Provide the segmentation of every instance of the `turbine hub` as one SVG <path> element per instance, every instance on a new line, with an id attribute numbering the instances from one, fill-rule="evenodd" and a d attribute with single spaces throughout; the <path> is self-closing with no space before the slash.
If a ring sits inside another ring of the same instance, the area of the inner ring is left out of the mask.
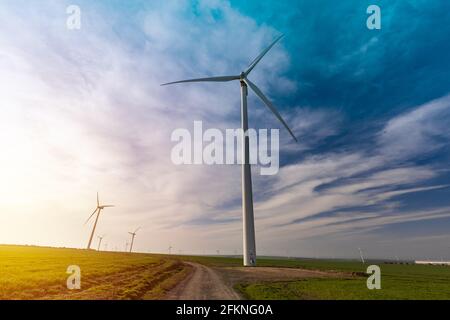
<path id="1" fill-rule="evenodd" d="M 246 77 L 245 72 L 241 72 L 240 76 L 240 80 L 244 80 Z"/>

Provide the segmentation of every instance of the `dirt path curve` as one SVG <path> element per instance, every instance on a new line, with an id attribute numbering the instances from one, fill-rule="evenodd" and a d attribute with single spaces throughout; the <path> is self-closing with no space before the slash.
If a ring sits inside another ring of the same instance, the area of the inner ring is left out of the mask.
<path id="1" fill-rule="evenodd" d="M 190 265 L 194 269 L 190 275 L 167 294 L 166 299 L 171 300 L 237 300 L 241 298 L 231 287 L 227 286 L 218 274 L 212 269 L 206 266 L 197 263 L 185 262 L 185 263 Z"/>

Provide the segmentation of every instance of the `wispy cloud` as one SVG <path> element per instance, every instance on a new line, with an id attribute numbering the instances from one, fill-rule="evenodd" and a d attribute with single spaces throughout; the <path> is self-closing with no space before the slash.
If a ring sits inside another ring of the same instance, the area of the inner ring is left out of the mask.
<path id="1" fill-rule="evenodd" d="M 267 232 L 283 234 L 292 234 L 294 238 L 305 238 L 332 233 L 366 232 L 390 224 L 429 219 L 448 217 L 450 210 L 450 206 L 437 209 L 433 207 L 417 210 L 405 210 L 402 196 L 437 190 L 448 190 L 448 184 L 433 184 L 433 179 L 446 172 L 446 167 L 437 163 L 422 164 L 414 162 L 418 154 L 424 155 L 448 145 L 447 140 L 433 141 L 434 136 L 448 136 L 448 126 L 445 125 L 447 116 L 450 115 L 450 104 L 447 96 L 435 101 L 423 105 L 389 120 L 379 132 L 372 133 L 378 143 L 371 149 L 369 145 L 359 151 L 320 154 L 282 168 L 279 175 L 273 180 L 271 192 L 266 192 L 272 196 L 258 203 L 259 218 L 258 225 Z"/>
<path id="2" fill-rule="evenodd" d="M 214 85 L 210 84 L 165 88 L 158 86 L 163 82 L 186 78 L 239 72 L 280 32 L 241 13 L 225 1 L 170 1 L 134 2 L 139 10 L 81 1 L 83 16 L 82 30 L 74 32 L 65 28 L 66 2 L 44 1 L 24 6 L 22 1 L 3 1 L 0 7 L 0 18 L 2 22 L 0 64 L 0 145 L 2 152 L 0 159 L 0 242 L 83 246 L 89 231 L 81 225 L 95 204 L 95 192 L 100 191 L 101 198 L 118 206 L 102 216 L 100 231 L 107 231 L 110 244 L 125 242 L 128 229 L 144 226 L 135 247 L 141 250 L 164 250 L 169 244 L 185 250 L 237 249 L 241 247 L 240 170 L 239 166 L 174 166 L 170 160 L 170 134 L 174 128 L 191 128 L 194 120 L 203 120 L 207 127 L 230 128 L 239 127 L 239 100 L 237 84 Z M 393 116 L 375 131 L 367 129 L 367 141 L 361 145 L 339 144 L 330 147 L 330 141 L 345 140 L 351 122 L 341 107 L 321 98 L 322 106 L 284 97 L 305 93 L 304 78 L 287 76 L 298 56 L 281 43 L 260 63 L 251 78 L 273 98 L 300 139 L 300 144 L 293 144 L 281 128 L 281 158 L 283 166 L 277 176 L 255 176 L 254 185 L 259 251 L 275 254 L 286 242 L 293 252 L 303 253 L 302 239 L 320 237 L 325 241 L 337 235 L 360 234 L 393 224 L 448 217 L 446 204 L 406 211 L 404 196 L 448 189 L 446 181 L 436 181 L 446 168 L 439 163 L 416 161 L 424 156 L 430 157 L 448 147 L 449 96 L 438 99 Z M 278 123 L 254 97 L 250 95 L 251 123 L 256 127 L 277 127 Z M 379 45 L 382 39 L 366 41 L 341 53 L 345 56 L 351 51 L 360 57 Z M 302 68 L 308 75 L 316 61 Z M 311 89 L 330 86 L 322 82 Z"/>
<path id="3" fill-rule="evenodd" d="M 416 108 L 412 111 L 391 119 L 379 135 L 378 142 L 384 154 L 399 159 L 410 159 L 413 157 L 417 157 L 421 158 L 427 156 L 431 153 L 448 146 L 448 140 L 450 137 L 450 128 L 448 124 L 450 120 L 450 96 L 446 96 L 432 101 Z"/>
<path id="4" fill-rule="evenodd" d="M 1 13 L 4 30 L 0 36 L 2 51 L 0 84 L 2 92 L 1 145 L 4 155 L 0 161 L 2 199 L 0 203 L 0 212 L 8 212 L 8 227 L 2 223 L 1 242 L 51 243 L 61 245 L 83 245 L 87 229 L 82 228 L 82 222 L 94 203 L 96 190 L 107 202 L 113 202 L 118 206 L 105 214 L 99 228 L 107 229 L 113 242 L 127 236 L 125 229 L 144 224 L 146 232 L 140 248 L 164 249 L 169 242 L 176 244 L 203 242 L 203 235 L 193 239 L 195 233 L 181 230 L 184 225 L 239 197 L 239 167 L 225 167 L 218 168 L 193 166 L 177 167 L 170 160 L 170 135 L 173 129 L 181 127 L 191 128 L 194 120 L 203 120 L 210 127 L 228 128 L 239 127 L 238 96 L 229 94 L 235 87 L 206 85 L 162 88 L 160 82 L 210 74 L 235 73 L 247 65 L 277 32 L 266 26 L 261 26 L 232 9 L 226 1 L 211 2 L 199 1 L 194 11 L 190 2 L 170 2 L 160 1 L 144 7 L 142 12 L 127 21 L 135 29 L 131 35 L 123 25 L 125 17 L 112 14 L 113 7 L 81 3 L 83 22 L 81 31 L 70 31 L 65 28 L 66 3 L 44 2 L 32 5 L 37 10 L 19 10 L 20 2 L 2 2 Z M 271 66 L 271 79 L 276 83 L 286 82 L 280 73 L 288 64 L 287 53 L 279 46 L 261 63 L 260 72 Z M 263 79 L 255 72 L 255 82 Z M 63 238 L 58 230 L 68 230 Z M 33 225 L 22 225 L 31 218 Z M 12 231 L 23 228 L 23 235 Z"/>

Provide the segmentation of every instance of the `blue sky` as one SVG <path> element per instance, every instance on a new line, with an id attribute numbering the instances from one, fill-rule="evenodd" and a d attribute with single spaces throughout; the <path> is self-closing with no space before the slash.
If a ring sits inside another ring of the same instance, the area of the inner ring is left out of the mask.
<path id="1" fill-rule="evenodd" d="M 97 190 L 110 202 L 116 202 L 118 207 L 103 217 L 99 232 L 110 234 L 110 245 L 123 246 L 127 230 L 142 224 L 143 232 L 135 248 L 163 252 L 169 245 L 189 253 L 241 251 L 240 170 L 238 166 L 174 166 L 170 160 L 170 133 L 177 128 L 192 128 L 194 120 L 203 120 L 207 127 L 234 128 L 239 125 L 239 101 L 236 84 L 160 88 L 159 83 L 185 78 L 238 73 L 281 32 L 286 36 L 265 58 L 250 77 L 271 97 L 301 141 L 295 145 L 281 127 L 281 169 L 277 176 L 254 176 L 257 251 L 261 254 L 356 257 L 358 245 L 371 257 L 450 258 L 450 173 L 447 167 L 450 159 L 450 43 L 450 5 L 442 1 L 320 1 L 101 1 L 76 1 L 82 11 L 82 29 L 76 32 L 65 29 L 67 0 L 58 2 L 1 1 L 0 16 L 2 22 L 0 72 L 2 107 L 0 114 L 1 145 L 6 155 L 0 161 L 2 198 L 0 202 L 0 242 L 83 246 L 89 231 L 81 225 L 91 210 Z M 250 124 L 257 128 L 279 127 L 275 119 L 250 95 Z M 373 3 L 382 7 L 382 30 L 368 30 L 366 8 Z"/>

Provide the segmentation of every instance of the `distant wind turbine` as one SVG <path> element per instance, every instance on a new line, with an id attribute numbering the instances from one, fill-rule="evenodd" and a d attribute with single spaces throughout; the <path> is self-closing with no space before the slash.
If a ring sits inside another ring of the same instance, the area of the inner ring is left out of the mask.
<path id="1" fill-rule="evenodd" d="M 168 249 L 169 253 L 170 256 L 171 253 L 171 249 L 174 248 L 170 245 Z"/>
<path id="2" fill-rule="evenodd" d="M 130 250 L 129 252 L 132 252 L 133 245 L 135 236 L 136 236 L 136 232 L 141 228 L 139 227 L 133 232 L 129 232 L 129 233 L 132 237 L 131 241 Z"/>
<path id="3" fill-rule="evenodd" d="M 361 260 L 364 265 L 365 263 L 365 259 L 364 261 L 363 253 L 361 249 L 361 248 L 358 247 L 358 248 L 360 255 Z"/>
<path id="4" fill-rule="evenodd" d="M 98 246 L 98 247 L 97 251 L 101 251 L 100 250 L 101 243 L 103 239 L 105 236 L 106 235 L 101 235 L 103 236 L 98 236 L 99 241 Z"/>
<path id="5" fill-rule="evenodd" d="M 125 247 L 125 252 L 127 252 L 128 251 L 128 247 L 129 243 L 127 241 Z"/>
<path id="6" fill-rule="evenodd" d="M 236 80 L 240 81 L 241 91 L 241 118 L 243 134 L 242 139 L 243 152 L 242 175 L 242 198 L 243 220 L 243 257 L 245 266 L 256 266 L 256 251 L 255 236 L 253 202 L 251 168 L 249 160 L 249 138 L 247 134 L 248 130 L 248 118 L 247 105 L 248 87 L 250 87 L 266 106 L 284 126 L 296 142 L 297 140 L 295 136 L 275 107 L 257 86 L 247 78 L 254 68 L 269 51 L 283 36 L 279 36 L 276 40 L 257 57 L 251 63 L 246 70 L 237 75 L 202 78 L 178 81 L 162 84 L 167 85 L 182 83 L 199 82 L 227 82 Z"/>
<path id="7" fill-rule="evenodd" d="M 86 225 L 92 217 L 97 213 L 95 221 L 89 240 L 88 244 L 87 249 L 91 249 L 91 245 L 94 235 L 97 224 L 101 211 L 105 208 L 110 207 L 114 207 L 114 205 L 100 205 L 99 196 L 98 191 L 97 194 L 97 206 L 93 213 L 91 215 L 87 220 L 85 223 Z"/>

